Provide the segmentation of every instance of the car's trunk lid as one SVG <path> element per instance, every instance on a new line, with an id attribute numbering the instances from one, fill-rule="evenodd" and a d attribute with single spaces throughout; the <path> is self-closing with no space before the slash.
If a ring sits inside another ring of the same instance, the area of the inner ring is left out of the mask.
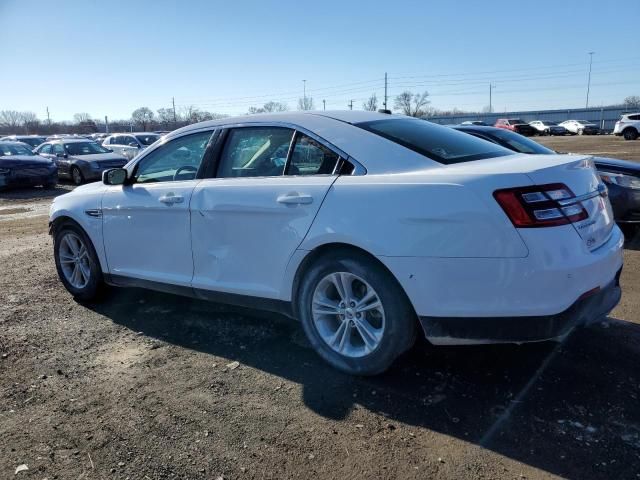
<path id="1" fill-rule="evenodd" d="M 594 166 L 593 160 L 589 157 L 576 157 L 564 155 L 557 157 L 565 161 L 556 165 L 546 167 L 526 172 L 527 176 L 537 185 L 561 183 L 567 186 L 572 192 L 575 198 L 559 200 L 560 204 L 564 206 L 575 204 L 581 205 L 586 210 L 588 217 L 572 224 L 583 240 L 588 249 L 593 250 L 605 243 L 609 237 L 614 224 L 614 218 L 610 203 L 606 197 L 606 188 L 600 179 Z"/>

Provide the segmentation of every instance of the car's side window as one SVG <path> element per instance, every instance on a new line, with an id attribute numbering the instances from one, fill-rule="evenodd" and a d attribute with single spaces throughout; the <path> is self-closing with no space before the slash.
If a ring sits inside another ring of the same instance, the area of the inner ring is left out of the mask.
<path id="1" fill-rule="evenodd" d="M 62 144 L 57 143 L 55 144 L 54 144 L 52 148 L 53 154 L 57 155 L 60 154 L 65 154 L 64 149 Z"/>
<path id="2" fill-rule="evenodd" d="M 134 179 L 135 183 L 145 183 L 190 180 L 195 178 L 205 153 L 212 131 L 208 131 L 180 137 L 170 141 L 156 149 L 142 159 L 135 168 Z"/>
<path id="3" fill-rule="evenodd" d="M 218 178 L 241 177 L 278 176 L 283 175 L 290 146 L 293 137 L 294 131 L 288 128 L 278 127 L 245 127 L 230 130 L 220 159 L 217 176 Z"/>
<path id="4" fill-rule="evenodd" d="M 286 172 L 287 175 L 304 175 L 331 174 L 333 173 L 340 158 L 340 156 L 320 143 L 304 134 L 298 133 L 296 137 L 290 160 Z"/>
<path id="5" fill-rule="evenodd" d="M 45 144 L 47 145 L 43 145 L 41 149 L 40 147 L 39 153 L 44 154 L 51 154 L 51 148 L 52 148 L 50 144 Z"/>
<path id="6" fill-rule="evenodd" d="M 125 135 L 123 144 L 130 146 L 134 146 L 136 147 L 139 145 L 133 136 L 126 136 Z"/>

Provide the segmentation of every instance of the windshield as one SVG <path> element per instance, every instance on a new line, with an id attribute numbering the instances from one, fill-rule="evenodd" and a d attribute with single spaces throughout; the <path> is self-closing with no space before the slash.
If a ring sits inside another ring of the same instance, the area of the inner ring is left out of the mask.
<path id="1" fill-rule="evenodd" d="M 592 122 L 585 120 L 577 120 L 577 122 L 583 125 L 587 124 L 591 124 Z"/>
<path id="2" fill-rule="evenodd" d="M 38 146 L 45 141 L 45 139 L 40 137 L 23 137 L 16 140 L 29 145 L 34 148 Z"/>
<path id="3" fill-rule="evenodd" d="M 516 133 L 504 129 L 500 129 L 500 131 L 493 131 L 489 134 L 510 147 L 511 149 L 520 153 L 533 154 L 554 154 L 555 152 L 528 138 Z"/>
<path id="4" fill-rule="evenodd" d="M 545 125 L 552 126 L 557 126 L 558 124 L 557 122 L 549 121 L 543 121 L 544 126 Z"/>
<path id="5" fill-rule="evenodd" d="M 94 142 L 77 142 L 64 144 L 65 149 L 69 155 L 87 155 L 94 154 L 109 153 L 109 150 L 108 150 Z"/>
<path id="6" fill-rule="evenodd" d="M 455 130 L 437 125 L 424 120 L 409 118 L 394 118 L 396 119 L 381 120 L 358 123 L 354 125 L 412 150 L 440 163 L 451 164 L 508 155 L 514 153 L 502 147 Z"/>
<path id="7" fill-rule="evenodd" d="M 30 150 L 28 146 L 16 144 L 11 144 L 0 142 L 0 155 L 3 156 L 19 155 L 28 156 L 34 156 L 35 154 Z"/>
<path id="8" fill-rule="evenodd" d="M 514 124 L 523 124 L 527 123 L 525 122 L 521 119 L 511 119 L 510 118 L 509 123 L 513 125 Z"/>
<path id="9" fill-rule="evenodd" d="M 160 138 L 160 135 L 154 134 L 147 134 L 143 135 L 137 135 L 135 136 L 138 141 L 142 144 L 146 146 L 149 146 Z"/>

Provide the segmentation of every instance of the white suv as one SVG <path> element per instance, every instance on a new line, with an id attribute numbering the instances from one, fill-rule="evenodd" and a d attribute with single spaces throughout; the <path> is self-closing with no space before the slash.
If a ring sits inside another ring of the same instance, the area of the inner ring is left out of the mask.
<path id="1" fill-rule="evenodd" d="M 616 122 L 614 128 L 613 133 L 618 136 L 623 136 L 625 140 L 634 140 L 638 138 L 640 134 L 640 113 L 635 113 L 631 114 L 626 114 L 622 115 L 620 120 Z"/>

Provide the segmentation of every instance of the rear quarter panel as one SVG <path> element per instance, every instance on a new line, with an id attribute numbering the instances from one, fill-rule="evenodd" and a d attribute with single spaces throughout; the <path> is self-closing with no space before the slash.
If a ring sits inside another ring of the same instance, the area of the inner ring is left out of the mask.
<path id="1" fill-rule="evenodd" d="M 373 175 L 340 177 L 331 188 L 312 226 L 300 248 L 304 250 L 311 250 L 323 244 L 337 242 L 352 244 L 378 256 L 478 257 L 525 257 L 529 252 L 519 235 L 492 197 L 490 192 L 505 185 L 513 185 L 514 181 L 527 185 L 532 182 L 523 175 L 515 175 L 469 176 L 450 176 L 428 172 L 415 175 Z"/>

